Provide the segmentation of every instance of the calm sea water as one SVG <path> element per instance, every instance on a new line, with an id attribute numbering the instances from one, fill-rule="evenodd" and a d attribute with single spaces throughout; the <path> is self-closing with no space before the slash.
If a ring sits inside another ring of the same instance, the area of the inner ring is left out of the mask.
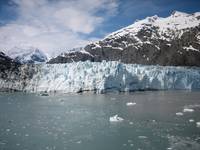
<path id="1" fill-rule="evenodd" d="M 153 91 L 149 92 L 137 92 L 129 94 L 122 94 L 112 93 L 99 95 L 91 94 L 59 94 L 47 96 L 41 96 L 33 94 L 13 93 L 0 93 L 0 150 L 171 150 L 200 150 L 200 129 L 196 124 L 200 119 L 200 91 Z M 123 118 L 124 122 L 110 122 L 109 118 L 117 114 Z M 136 102 L 135 106 L 126 106 L 126 102 Z M 184 108 L 194 109 L 194 112 L 183 112 Z M 176 115 L 177 112 L 182 112 L 184 115 Z"/>

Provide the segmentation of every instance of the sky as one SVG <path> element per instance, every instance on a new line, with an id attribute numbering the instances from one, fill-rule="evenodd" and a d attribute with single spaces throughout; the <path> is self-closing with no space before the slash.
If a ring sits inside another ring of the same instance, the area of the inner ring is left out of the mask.
<path id="1" fill-rule="evenodd" d="M 167 17 L 175 10 L 188 13 L 192 13 L 200 11 L 200 0 L 0 0 L 0 51 L 7 51 L 16 47 L 23 48 L 33 47 L 38 48 L 51 55 L 54 55 L 74 48 L 83 46 L 91 42 L 96 41 L 101 39 L 110 33 L 134 23 L 137 20 L 143 19 L 149 16 L 157 15 L 161 17 Z"/>

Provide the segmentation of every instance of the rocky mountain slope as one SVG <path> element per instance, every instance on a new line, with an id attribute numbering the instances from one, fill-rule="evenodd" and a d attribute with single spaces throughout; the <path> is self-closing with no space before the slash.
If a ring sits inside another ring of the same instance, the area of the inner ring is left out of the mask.
<path id="1" fill-rule="evenodd" d="M 1 71 L 0 76 L 0 78 L 6 78 L 8 70 L 9 71 L 11 71 L 17 69 L 20 65 L 20 64 L 14 61 L 14 60 L 7 56 L 2 52 L 0 52 L 0 73 Z"/>
<path id="2" fill-rule="evenodd" d="M 86 46 L 79 52 L 75 51 L 75 52 L 66 53 L 52 59 L 47 63 L 65 63 L 89 60 L 95 62 L 99 62 L 103 60 L 112 61 L 120 61 L 124 63 L 133 63 L 149 65 L 155 65 L 188 66 L 200 66 L 200 12 L 189 14 L 181 12 L 175 11 L 169 17 L 163 18 L 157 16 L 147 17 L 146 19 L 138 21 L 131 25 L 113 33 L 105 37 L 104 39 Z"/>
<path id="3" fill-rule="evenodd" d="M 0 91 L 8 91 L 12 90 L 17 91 L 17 90 L 21 91 L 21 88 L 19 87 L 24 87 L 25 85 L 29 83 L 29 81 L 37 71 L 36 67 L 35 66 L 30 64 L 24 65 L 14 60 L 8 56 L 6 55 L 2 52 L 0 52 Z M 13 86 L 14 85 L 16 86 Z"/>
<path id="4" fill-rule="evenodd" d="M 15 47 L 13 48 L 8 51 L 7 50 L 7 55 L 16 61 L 22 64 L 34 64 L 43 63 L 47 61 L 47 56 L 42 51 L 38 49 L 33 47 L 23 48 L 17 47 Z"/>

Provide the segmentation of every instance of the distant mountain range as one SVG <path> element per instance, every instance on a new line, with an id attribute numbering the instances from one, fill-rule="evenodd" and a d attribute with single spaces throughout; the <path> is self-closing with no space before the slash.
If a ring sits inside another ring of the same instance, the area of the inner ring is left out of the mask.
<path id="1" fill-rule="evenodd" d="M 47 57 L 46 54 L 37 48 L 31 47 L 25 48 L 15 47 L 11 49 L 6 52 L 7 55 L 15 61 L 20 63 L 23 64 L 32 64 L 45 63 L 47 61 Z"/>
<path id="2" fill-rule="evenodd" d="M 101 62 L 102 60 L 111 61 L 120 61 L 124 63 L 151 65 L 176 66 L 200 66 L 200 11 L 192 14 L 183 13 L 183 12 L 174 11 L 169 17 L 163 18 L 156 16 L 148 17 L 142 20 L 137 21 L 133 24 L 110 34 L 103 39 L 99 41 L 89 44 L 82 48 L 75 48 L 59 55 L 49 60 L 46 55 L 43 51 L 33 47 L 29 47 L 25 48 L 15 47 L 7 51 L 6 50 L 6 55 L 13 59 L 12 62 L 16 62 L 22 64 L 29 64 L 48 63 L 52 64 L 59 63 L 68 63 L 73 62 L 84 61 Z"/>
<path id="3" fill-rule="evenodd" d="M 107 36 L 102 40 L 87 45 L 79 51 L 73 51 L 69 53 L 63 53 L 56 57 L 51 59 L 48 63 L 65 63 L 81 61 L 85 61 L 89 60 L 93 62 L 99 62 L 103 60 L 112 61 L 120 61 L 124 63 L 133 63 L 149 65 L 159 65 L 182 66 L 200 66 L 200 12 L 192 14 L 183 13 L 183 12 L 174 11 L 169 17 L 163 18 L 156 16 L 148 17 L 143 20 L 137 21 L 133 24 L 127 27 L 121 29 Z"/>

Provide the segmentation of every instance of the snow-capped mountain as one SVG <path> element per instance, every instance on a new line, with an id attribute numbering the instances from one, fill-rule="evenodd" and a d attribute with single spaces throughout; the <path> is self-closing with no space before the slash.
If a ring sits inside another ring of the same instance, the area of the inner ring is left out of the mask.
<path id="1" fill-rule="evenodd" d="M 137 21 L 133 24 L 127 27 L 121 29 L 108 35 L 104 39 L 94 43 L 92 43 L 84 47 L 84 51 L 87 53 L 76 52 L 59 56 L 50 60 L 49 63 L 63 63 L 77 61 L 84 61 L 88 60 L 97 62 L 103 60 L 112 61 L 116 61 L 120 60 L 125 63 L 133 63 L 153 65 L 157 65 L 188 66 L 200 66 L 200 12 L 189 14 L 181 12 L 175 11 L 169 17 L 163 18 L 157 16 L 147 17 L 146 19 Z"/>
<path id="2" fill-rule="evenodd" d="M 7 50 L 7 55 L 16 61 L 22 64 L 26 64 L 27 63 L 32 64 L 43 63 L 47 61 L 47 56 L 40 50 L 36 48 L 32 47 L 24 48 L 15 47 L 13 48 L 8 51 Z"/>
<path id="3" fill-rule="evenodd" d="M 149 17 L 143 20 L 138 21 L 131 25 L 108 35 L 102 40 L 88 45 L 83 48 L 74 49 L 50 60 L 49 63 L 67 63 L 65 64 L 53 64 L 31 65 L 18 65 L 15 61 L 4 54 L 0 52 L 0 90 L 16 90 L 32 92 L 77 92 L 88 91 L 101 92 L 113 90 L 122 91 L 145 90 L 154 89 L 158 90 L 175 89 L 200 89 L 200 67 L 174 67 L 177 66 L 200 66 L 200 13 L 188 14 L 180 12 L 175 12 L 166 18 L 161 18 L 157 16 Z M 45 55 L 37 49 L 32 49 L 29 51 L 21 49 L 14 49 L 8 55 L 21 62 L 41 62 L 46 59 Z M 158 65 L 173 65 L 171 66 L 160 66 Z M 78 62 L 80 61 L 87 61 L 85 62 Z M 7 69 L 7 63 L 9 67 Z"/>

